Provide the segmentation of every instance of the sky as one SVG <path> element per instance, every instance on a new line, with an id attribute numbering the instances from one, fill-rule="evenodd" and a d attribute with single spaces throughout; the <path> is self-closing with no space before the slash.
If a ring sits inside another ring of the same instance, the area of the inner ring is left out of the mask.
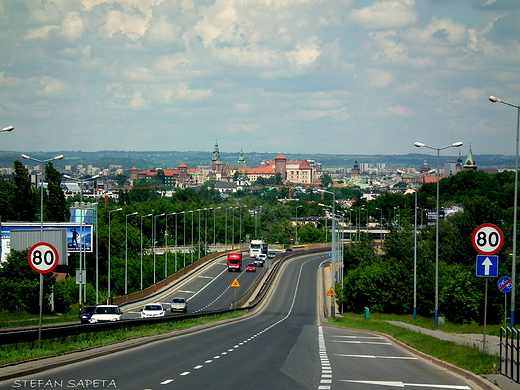
<path id="1" fill-rule="evenodd" d="M 15 126 L 13 132 L 0 132 L 0 150 L 25 152 L 126 150 L 131 151 L 211 151 L 216 140 L 221 152 L 252 152 L 342 154 L 381 154 L 438 153 L 413 146 L 417 141 L 437 149 L 461 141 L 461 154 L 465 156 L 471 146 L 473 154 L 515 154 L 517 114 L 515 107 L 489 101 L 490 94 L 514 105 L 520 105 L 520 0 L 83 0 L 0 0 L 0 127 Z"/>

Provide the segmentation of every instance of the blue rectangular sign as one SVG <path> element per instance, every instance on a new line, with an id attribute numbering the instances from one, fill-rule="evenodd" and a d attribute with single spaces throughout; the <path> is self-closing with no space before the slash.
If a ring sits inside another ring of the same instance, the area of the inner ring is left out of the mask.
<path id="1" fill-rule="evenodd" d="M 498 256 L 488 255 L 476 255 L 476 276 L 481 277 L 498 277 Z"/>

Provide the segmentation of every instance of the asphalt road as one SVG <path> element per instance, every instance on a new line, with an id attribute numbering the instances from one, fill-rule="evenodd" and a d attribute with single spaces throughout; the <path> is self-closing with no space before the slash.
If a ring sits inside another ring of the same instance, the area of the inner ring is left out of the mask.
<path id="1" fill-rule="evenodd" d="M 128 390 L 185 389 L 353 389 L 368 390 L 392 387 L 422 387 L 464 390 L 471 388 L 461 379 L 426 361 L 416 357 L 385 338 L 362 332 L 321 326 L 317 300 L 319 264 L 326 260 L 326 255 L 307 255 L 287 263 L 267 304 L 258 314 L 240 320 L 204 330 L 155 342 L 128 350 L 46 371 L 32 376 L 1 382 L 0 389 L 25 388 L 115 388 Z"/>

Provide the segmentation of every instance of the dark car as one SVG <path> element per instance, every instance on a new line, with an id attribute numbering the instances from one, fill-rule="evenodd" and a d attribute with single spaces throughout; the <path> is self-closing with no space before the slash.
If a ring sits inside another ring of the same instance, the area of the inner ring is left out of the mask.
<path id="1" fill-rule="evenodd" d="M 286 252 L 292 252 L 293 251 L 292 248 L 288 248 L 287 247 Z"/>
<path id="2" fill-rule="evenodd" d="M 96 310 L 96 306 L 86 306 L 84 309 L 83 313 L 80 315 L 80 319 L 82 324 L 86 324 L 90 323 L 92 315 L 93 315 Z"/>

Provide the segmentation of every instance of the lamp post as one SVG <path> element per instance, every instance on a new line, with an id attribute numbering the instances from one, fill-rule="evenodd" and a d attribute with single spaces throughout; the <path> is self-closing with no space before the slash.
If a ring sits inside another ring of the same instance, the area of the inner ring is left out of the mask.
<path id="1" fill-rule="evenodd" d="M 377 208 L 375 209 L 380 211 L 380 237 L 381 245 L 382 247 L 383 239 L 383 227 L 382 223 L 383 217 L 383 212 L 381 208 Z"/>
<path id="2" fill-rule="evenodd" d="M 165 212 L 161 214 L 155 215 L 153 218 L 154 223 L 153 226 L 153 260 L 154 264 L 153 271 L 153 282 L 155 285 L 156 281 L 156 221 L 158 217 L 165 216 Z"/>
<path id="3" fill-rule="evenodd" d="M 186 232 L 185 213 L 187 212 L 183 211 L 179 213 L 181 214 L 185 214 L 183 216 L 183 268 L 187 267 L 186 266 Z"/>
<path id="4" fill-rule="evenodd" d="M 7 127 L 6 127 L 1 130 L 0 131 L 1 132 L 9 132 L 15 129 L 14 128 L 13 126 L 9 126 Z M 50 161 L 54 159 L 49 159 L 51 160 L 47 160 Z M 36 161 L 38 160 L 33 160 Z"/>
<path id="5" fill-rule="evenodd" d="M 515 173 L 514 207 L 513 222 L 513 237 L 512 260 L 512 277 L 511 304 L 510 327 L 513 328 L 515 324 L 515 294 L 516 286 L 515 288 L 516 280 L 516 258 L 517 254 L 516 250 L 517 238 L 517 223 L 518 189 L 518 169 L 519 147 L 520 123 L 520 105 L 514 105 L 491 95 L 488 99 L 492 102 L 498 102 L 513 107 L 517 109 L 516 143 Z"/>
<path id="6" fill-rule="evenodd" d="M 299 245 L 298 238 L 298 208 L 303 207 L 302 205 L 297 205 L 295 209 L 295 245 Z"/>
<path id="7" fill-rule="evenodd" d="M 126 214 L 125 221 L 125 295 L 129 294 L 128 293 L 128 241 L 128 231 L 127 227 L 128 217 L 131 216 L 136 215 L 139 213 L 137 212 L 133 212 L 135 213 Z"/>
<path id="8" fill-rule="evenodd" d="M 151 213 L 148 214 L 143 216 L 141 216 L 141 243 L 140 262 L 140 285 L 142 291 L 143 289 L 143 218 L 149 217 L 154 215 Z"/>
<path id="9" fill-rule="evenodd" d="M 38 339 L 38 348 L 42 347 L 41 346 L 41 330 L 42 326 L 43 306 L 43 275 L 44 274 L 40 273 L 39 278 L 40 285 L 39 298 L 39 316 Z M 43 215 L 44 211 L 43 204 L 43 193 L 44 189 L 43 184 L 43 168 L 41 174 L 40 187 L 40 191 L 41 195 L 40 200 L 40 242 L 44 241 L 43 240 Z M 49 159 L 43 160 L 36 159 L 22 153 L 21 158 L 27 159 L 38 162 L 42 164 L 49 162 L 53 160 L 59 160 L 64 158 L 64 156 L 60 155 Z M 3 131 L 12 131 L 14 128 L 11 126 L 2 130 Z M 79 300 L 81 306 L 81 285 L 80 288 L 80 296 Z"/>
<path id="10" fill-rule="evenodd" d="M 415 142 L 415 147 L 425 147 L 437 151 L 437 170 L 436 174 L 437 178 L 436 203 L 436 234 L 435 273 L 435 302 L 434 325 L 438 327 L 438 296 L 439 292 L 438 279 L 439 255 L 439 186 L 440 178 L 439 173 L 440 167 L 440 151 L 446 149 L 454 147 L 459 147 L 464 144 L 461 142 L 457 142 L 447 146 L 441 147 L 435 147 L 429 146 L 423 143 Z"/>
<path id="11" fill-rule="evenodd" d="M 213 241 L 214 251 L 217 252 L 216 247 L 216 211 L 217 209 L 221 209 L 221 207 L 218 207 L 213 209 L 213 230 L 214 228 L 213 235 Z"/>
<path id="12" fill-rule="evenodd" d="M 332 270 L 331 274 L 332 278 L 332 287 L 335 291 L 336 278 L 335 277 L 335 266 L 337 257 L 336 238 L 336 224 L 335 219 L 336 221 L 335 208 L 335 194 L 336 193 L 324 190 L 320 190 L 318 191 L 328 193 L 333 196 L 332 209 L 332 223 L 331 244 L 332 266 Z M 335 319 L 335 310 L 334 293 L 331 296 L 331 314 L 333 319 Z"/>
<path id="13" fill-rule="evenodd" d="M 115 212 L 122 211 L 122 208 L 120 208 L 113 210 L 109 210 L 109 222 L 108 243 L 108 299 L 112 298 L 111 297 L 111 213 Z"/>
<path id="14" fill-rule="evenodd" d="M 177 243 L 177 213 L 169 213 L 171 214 L 166 214 L 165 219 L 166 217 L 165 228 L 165 248 L 166 246 L 165 255 L 165 279 L 167 276 L 168 260 L 168 256 L 167 256 L 169 251 L 168 248 L 168 216 L 171 215 L 175 215 L 175 243 Z M 175 266 L 174 271 L 176 274 L 177 270 L 177 255 L 175 251 Z"/>

